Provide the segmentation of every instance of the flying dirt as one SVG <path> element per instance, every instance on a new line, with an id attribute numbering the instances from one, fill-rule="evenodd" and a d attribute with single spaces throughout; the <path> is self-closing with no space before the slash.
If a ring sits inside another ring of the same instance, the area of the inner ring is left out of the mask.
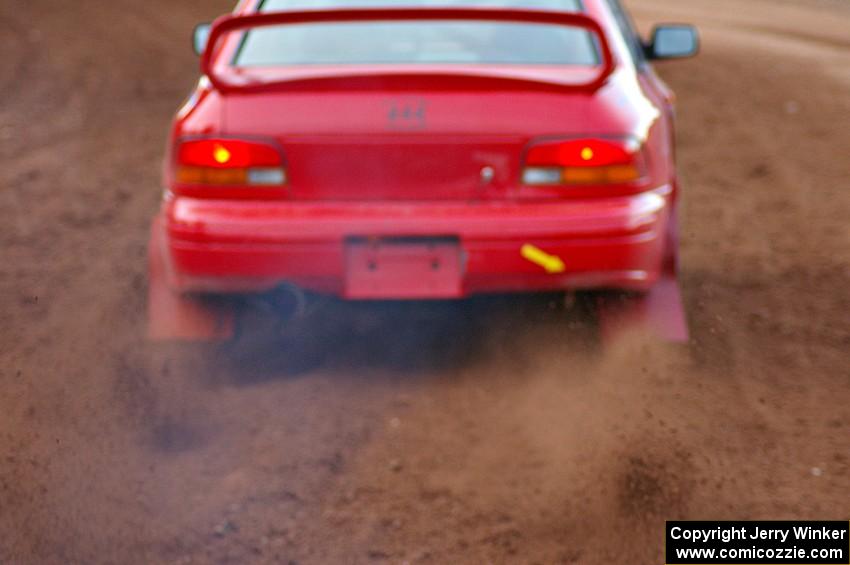
<path id="1" fill-rule="evenodd" d="M 605 350 L 596 343 L 591 316 L 556 296 L 475 298 L 464 302 L 358 305 L 329 301 L 319 322 L 287 351 L 262 343 L 245 357 L 220 357 L 199 346 L 177 353 L 153 350 L 145 340 L 147 226 L 161 199 L 161 166 L 168 121 L 199 75 L 189 40 L 192 26 L 233 8 L 226 1 L 68 2 L 43 0 L 0 4 L 0 369 L 0 563 L 662 563 L 665 519 L 846 519 L 850 476 L 850 254 L 847 117 L 850 113 L 850 5 L 841 0 L 626 0 L 645 35 L 655 22 L 693 22 L 705 40 L 699 59 L 656 66 L 678 96 L 679 160 L 683 178 L 682 285 L 692 335 L 688 345 L 666 346 L 631 334 Z"/>

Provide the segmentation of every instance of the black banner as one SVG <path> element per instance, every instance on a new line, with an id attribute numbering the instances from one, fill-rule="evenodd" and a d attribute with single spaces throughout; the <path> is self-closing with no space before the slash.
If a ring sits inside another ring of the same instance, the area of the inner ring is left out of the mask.
<path id="1" fill-rule="evenodd" d="M 761 522 L 668 522 L 666 530 L 666 564 L 671 565 L 711 565 L 715 564 L 740 565 L 850 565 L 850 522 L 811 522 L 765 521 Z"/>

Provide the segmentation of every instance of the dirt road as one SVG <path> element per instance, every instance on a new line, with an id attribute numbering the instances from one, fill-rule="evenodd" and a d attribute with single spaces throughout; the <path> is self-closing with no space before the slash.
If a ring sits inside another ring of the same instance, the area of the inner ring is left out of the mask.
<path id="1" fill-rule="evenodd" d="M 680 153 L 687 193 L 684 241 L 684 286 L 694 339 L 686 350 L 629 341 L 606 353 L 587 347 L 587 321 L 550 309 L 545 301 L 481 301 L 445 307 L 379 308 L 349 317 L 319 367 L 300 372 L 271 350 L 242 368 L 223 366 L 184 375 L 180 365 L 151 365 L 142 341 L 146 229 L 159 197 L 159 169 L 167 122 L 197 75 L 188 39 L 191 26 L 229 8 L 227 1 L 125 2 L 37 0 L 0 2 L 0 454 L 0 563 L 661 563 L 664 519 L 847 518 L 850 482 L 850 278 L 850 128 L 850 4 L 841 0 L 630 0 L 644 30 L 653 20 L 692 21 L 703 27 L 704 55 L 659 68 L 679 94 Z M 175 401 L 162 393 L 162 379 L 178 382 Z"/>

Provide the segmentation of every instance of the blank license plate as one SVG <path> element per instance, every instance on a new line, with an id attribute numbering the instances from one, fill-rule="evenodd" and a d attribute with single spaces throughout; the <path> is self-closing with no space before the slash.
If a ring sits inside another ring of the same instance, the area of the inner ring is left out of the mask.
<path id="1" fill-rule="evenodd" d="M 353 241 L 346 244 L 346 297 L 354 299 L 399 299 L 454 298 L 462 295 L 461 248 L 459 242 L 452 240 L 400 240 L 377 240 L 373 241 Z"/>

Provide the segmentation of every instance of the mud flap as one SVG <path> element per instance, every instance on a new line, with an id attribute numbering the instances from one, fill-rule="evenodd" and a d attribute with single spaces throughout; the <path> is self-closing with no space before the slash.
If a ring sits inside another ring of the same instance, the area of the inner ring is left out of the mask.
<path id="1" fill-rule="evenodd" d="M 152 225 L 148 251 L 148 340 L 155 341 L 217 342 L 231 339 L 234 333 L 234 314 L 232 306 L 225 303 L 186 295 L 175 292 L 169 283 L 170 273 L 161 223 L 157 218 Z"/>
<path id="2" fill-rule="evenodd" d="M 646 335 L 672 343 L 688 343 L 689 333 L 680 287 L 675 276 L 664 276 L 650 292 L 641 295 L 607 294 L 598 296 L 596 303 L 597 314 L 601 336 L 604 343 L 609 343 L 626 334 L 635 333 Z"/>
<path id="3" fill-rule="evenodd" d="M 678 277 L 679 263 L 678 204 L 674 203 L 671 219 L 666 236 L 666 250 L 662 276 L 652 289 L 645 294 L 633 295 L 612 293 L 598 296 L 596 301 L 597 317 L 603 343 L 609 343 L 621 336 L 630 333 L 641 334 L 672 343 L 687 343 L 689 339 L 689 331 L 685 309 Z"/>

